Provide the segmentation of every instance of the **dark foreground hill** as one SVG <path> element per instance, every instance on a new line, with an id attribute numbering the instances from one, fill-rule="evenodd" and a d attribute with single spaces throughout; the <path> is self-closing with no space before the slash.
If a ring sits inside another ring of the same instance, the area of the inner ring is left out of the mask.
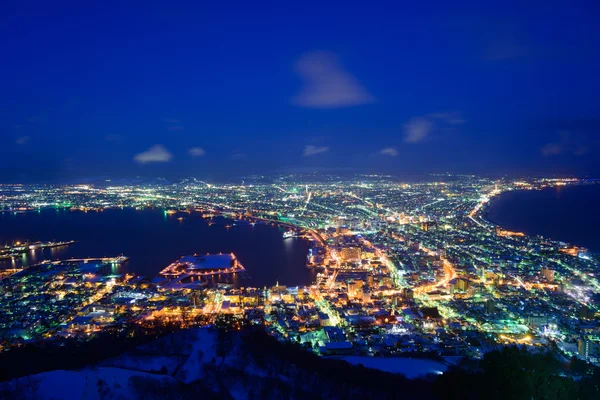
<path id="1" fill-rule="evenodd" d="M 401 376 L 349 364 L 344 361 L 320 358 L 296 345 L 280 343 L 260 330 L 245 330 L 241 332 L 227 332 L 205 328 L 178 331 L 136 347 L 124 353 L 76 370 L 59 369 L 14 379 L 0 384 L 0 398 L 13 399 L 140 399 L 233 398 L 238 399 L 341 398 L 381 399 L 397 397 L 400 392 L 405 399 L 431 399 L 431 384 L 423 380 L 410 380 Z M 85 345 L 80 352 L 80 357 L 96 358 Z M 36 363 L 35 356 L 31 353 L 29 362 Z M 60 357 L 60 351 L 53 351 L 55 357 Z"/>
<path id="2" fill-rule="evenodd" d="M 159 338 L 104 337 L 81 343 L 70 342 L 39 347 L 26 347 L 0 353 L 0 393 L 1 399 L 198 399 L 224 398 L 229 399 L 346 399 L 507 399 L 600 399 L 600 375 L 592 368 L 580 362 L 562 364 L 549 354 L 530 355 L 515 348 L 488 354 L 482 362 L 465 364 L 461 368 L 451 369 L 442 375 L 410 380 L 401 375 L 351 365 L 341 360 L 321 358 L 294 344 L 280 343 L 260 329 L 249 328 L 231 332 L 208 328 L 198 328 L 176 331 Z"/>

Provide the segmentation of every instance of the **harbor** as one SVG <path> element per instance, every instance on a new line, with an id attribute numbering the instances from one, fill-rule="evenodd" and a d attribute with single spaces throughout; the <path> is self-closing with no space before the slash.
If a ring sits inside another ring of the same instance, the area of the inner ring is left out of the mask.
<path id="1" fill-rule="evenodd" d="M 24 253 L 29 251 L 33 251 L 51 248 L 67 246 L 74 244 L 75 243 L 74 239 L 69 241 L 60 241 L 56 242 L 52 241 L 48 242 L 26 242 L 24 243 L 16 242 L 12 245 L 6 245 L 4 248 L 0 249 L 0 260 L 5 259 L 12 259 L 18 257 Z"/>

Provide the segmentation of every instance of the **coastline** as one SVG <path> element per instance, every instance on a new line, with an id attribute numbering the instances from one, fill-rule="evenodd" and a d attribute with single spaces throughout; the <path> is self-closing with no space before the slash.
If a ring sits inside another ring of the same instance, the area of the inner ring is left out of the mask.
<path id="1" fill-rule="evenodd" d="M 493 197 L 482 208 L 480 212 L 480 218 L 503 229 L 522 232 L 528 236 L 540 236 L 552 240 L 587 248 L 591 253 L 596 254 L 600 253 L 600 240 L 593 240 L 596 236 L 591 225 L 582 243 L 581 236 L 582 229 L 578 229 L 573 222 L 580 219 L 565 215 L 567 211 L 576 211 L 590 215 L 594 213 L 593 209 L 583 210 L 579 207 L 571 207 L 569 203 L 574 201 L 579 195 L 573 194 L 585 190 L 595 191 L 600 195 L 600 184 L 587 184 L 562 187 L 549 187 L 541 189 L 520 189 L 503 192 Z M 552 223 L 547 223 L 551 219 L 546 219 L 540 224 L 539 217 L 542 211 L 547 209 L 547 213 L 552 214 Z M 538 202 L 534 207 L 526 207 L 527 203 Z M 565 212 L 554 212 L 559 205 Z M 559 230 L 566 233 L 564 235 L 556 235 Z M 507 214 L 508 210 L 518 218 Z M 530 215 L 535 213 L 538 221 Z M 559 191 L 563 196 L 555 195 Z M 571 222 L 569 225 L 564 222 Z"/>

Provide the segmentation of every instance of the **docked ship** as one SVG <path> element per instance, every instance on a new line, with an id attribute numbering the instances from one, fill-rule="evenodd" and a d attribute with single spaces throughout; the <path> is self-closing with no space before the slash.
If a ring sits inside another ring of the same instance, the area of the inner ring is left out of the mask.
<path id="1" fill-rule="evenodd" d="M 36 242 L 29 244 L 28 249 L 32 250 L 57 247 L 66 246 L 70 245 L 75 243 L 74 239 L 69 241 L 49 242 Z"/>
<path id="2" fill-rule="evenodd" d="M 298 234 L 294 231 L 287 231 L 283 233 L 283 237 L 284 239 L 293 238 L 297 238 L 298 236 Z"/>
<path id="3" fill-rule="evenodd" d="M 15 258 L 29 250 L 39 250 L 47 248 L 52 248 L 54 247 L 67 246 L 72 244 L 76 242 L 72 240 L 71 241 L 51 242 L 36 242 L 28 243 L 30 242 L 22 243 L 18 242 L 11 246 L 7 246 L 3 248 L 0 248 L 0 259 L 10 259 Z"/>

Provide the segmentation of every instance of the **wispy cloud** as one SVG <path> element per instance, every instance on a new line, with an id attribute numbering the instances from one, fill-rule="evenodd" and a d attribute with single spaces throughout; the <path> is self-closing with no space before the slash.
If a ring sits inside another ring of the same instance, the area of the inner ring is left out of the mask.
<path id="1" fill-rule="evenodd" d="M 312 156 L 323 153 L 329 151 L 329 147 L 325 146 L 306 145 L 303 151 L 303 155 L 306 157 Z"/>
<path id="2" fill-rule="evenodd" d="M 392 156 L 394 157 L 398 155 L 398 151 L 394 148 L 392 147 L 388 147 L 383 149 L 379 152 L 381 155 Z"/>
<path id="3" fill-rule="evenodd" d="M 343 68 L 334 54 L 320 51 L 303 55 L 295 64 L 295 70 L 304 81 L 304 85 L 299 94 L 292 99 L 292 103 L 298 106 L 312 108 L 340 108 L 371 103 L 376 100 L 357 79 Z"/>
<path id="4" fill-rule="evenodd" d="M 189 154 L 194 157 L 198 157 L 203 156 L 207 153 L 206 152 L 203 148 L 199 147 L 193 147 L 188 150 Z"/>
<path id="5" fill-rule="evenodd" d="M 240 152 L 234 152 L 230 155 L 230 159 L 235 160 L 241 160 L 247 158 L 247 154 Z"/>
<path id="6" fill-rule="evenodd" d="M 15 143 L 18 145 L 24 145 L 28 143 L 30 139 L 30 137 L 28 136 L 22 136 L 15 139 Z"/>
<path id="7" fill-rule="evenodd" d="M 167 162 L 171 160 L 173 156 L 163 145 L 154 145 L 147 150 L 134 156 L 135 161 L 141 164 L 157 162 Z"/>
<path id="8" fill-rule="evenodd" d="M 415 117 L 410 120 L 405 124 L 404 129 L 404 138 L 405 142 L 410 143 L 417 143 L 422 141 L 427 138 L 433 129 L 433 123 L 428 118 L 422 117 Z"/>
<path id="9" fill-rule="evenodd" d="M 404 126 L 404 141 L 407 143 L 418 143 L 427 139 L 433 132 L 436 128 L 446 128 L 446 130 L 451 129 L 450 125 L 460 125 L 466 122 L 457 112 L 439 112 L 437 113 L 431 113 L 424 116 L 412 117 Z"/>
<path id="10" fill-rule="evenodd" d="M 561 146 L 557 143 L 548 143 L 541 147 L 540 152 L 546 157 L 560 154 L 563 150 Z"/>

